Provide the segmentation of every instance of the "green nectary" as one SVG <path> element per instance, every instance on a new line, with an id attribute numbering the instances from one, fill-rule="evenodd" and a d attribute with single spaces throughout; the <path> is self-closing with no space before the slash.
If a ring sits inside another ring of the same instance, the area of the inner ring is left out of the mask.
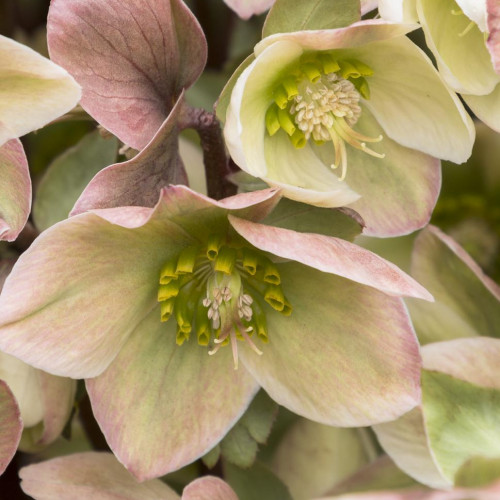
<path id="1" fill-rule="evenodd" d="M 334 169 L 341 166 L 341 181 L 346 177 L 347 159 L 345 143 L 375 157 L 383 158 L 385 155 L 378 153 L 367 147 L 366 143 L 382 141 L 382 135 L 374 138 L 363 135 L 353 129 L 362 112 L 359 102 L 361 98 L 369 99 L 370 91 L 367 78 L 373 75 L 373 70 L 367 65 L 356 59 L 340 59 L 330 52 L 308 53 L 277 82 L 272 93 L 273 102 L 268 107 L 265 118 L 267 133 L 272 136 L 282 130 L 287 134 L 294 147 L 301 148 L 305 146 L 308 140 L 313 140 L 315 144 L 321 145 L 329 141 L 333 142 L 335 159 L 330 168 Z"/>
<path id="2" fill-rule="evenodd" d="M 209 354 L 214 354 L 223 346 L 231 343 L 235 368 L 238 366 L 237 340 L 245 340 L 256 353 L 263 354 L 250 337 L 254 335 L 264 343 L 269 342 L 266 318 L 266 308 L 270 307 L 285 316 L 291 315 L 292 309 L 282 290 L 280 273 L 276 265 L 261 252 L 245 246 L 233 246 L 225 241 L 224 237 L 211 234 L 205 246 L 195 245 L 186 247 L 178 256 L 167 261 L 160 270 L 158 300 L 161 304 L 161 321 L 166 322 L 173 316 L 177 323 L 176 344 L 181 345 L 190 338 L 192 331 L 196 333 L 198 343 L 203 346 L 210 346 Z"/>

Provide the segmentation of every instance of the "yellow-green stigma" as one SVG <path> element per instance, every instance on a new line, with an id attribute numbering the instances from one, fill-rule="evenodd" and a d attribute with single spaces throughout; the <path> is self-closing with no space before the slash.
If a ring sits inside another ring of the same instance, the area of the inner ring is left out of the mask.
<path id="1" fill-rule="evenodd" d="M 374 138 L 363 135 L 353 129 L 362 112 L 359 102 L 361 98 L 369 99 L 370 92 L 366 78 L 374 74 L 370 67 L 358 60 L 335 60 L 331 54 L 323 53 L 304 62 L 278 85 L 274 92 L 274 102 L 268 109 L 265 117 L 267 132 L 271 137 L 281 129 L 287 134 L 294 147 L 302 149 L 311 138 L 317 146 L 331 141 L 334 148 L 334 161 L 330 166 L 334 169 L 341 167 L 340 180 L 344 180 L 347 172 L 347 153 L 345 143 L 374 157 L 385 158 L 385 154 L 380 154 L 367 147 L 366 143 L 381 142 L 382 135 Z"/>
<path id="2" fill-rule="evenodd" d="M 208 354 L 213 355 L 223 346 L 231 344 L 234 366 L 238 368 L 238 357 L 237 340 L 244 341 L 258 354 L 263 354 L 254 341 L 256 339 L 264 343 L 269 342 L 265 309 L 269 307 L 286 316 L 291 315 L 292 309 L 281 288 L 281 277 L 275 264 L 260 252 L 244 247 L 236 247 L 226 243 L 224 238 L 217 235 L 211 235 L 205 247 L 193 246 L 187 247 L 175 258 L 171 259 L 164 264 L 160 272 L 158 298 L 161 305 L 161 321 L 167 321 L 173 316 L 177 323 L 176 344 L 181 345 L 190 339 L 190 335 L 194 330 L 199 345 L 209 346 Z"/>
<path id="3" fill-rule="evenodd" d="M 476 23 L 470 20 L 470 21 L 463 31 L 461 31 L 458 35 L 459 37 L 463 37 L 473 29 Z M 460 9 L 454 10 L 456 9 L 452 9 L 451 11 L 452 15 L 457 16 L 462 16 L 462 15 L 466 17 L 464 12 Z"/>

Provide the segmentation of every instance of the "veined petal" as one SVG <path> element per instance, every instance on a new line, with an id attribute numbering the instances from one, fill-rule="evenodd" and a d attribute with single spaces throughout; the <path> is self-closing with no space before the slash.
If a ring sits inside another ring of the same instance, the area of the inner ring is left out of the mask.
<path id="1" fill-rule="evenodd" d="M 145 221 L 144 209 L 129 208 L 101 210 L 100 214 L 109 216 L 113 223 L 94 213 L 86 213 L 61 222 L 44 231 L 24 254 L 20 257 L 6 281 L 0 299 L 0 349 L 50 373 L 78 378 L 94 376 L 100 373 L 108 366 L 137 324 L 156 303 L 158 274 L 164 262 L 174 253 L 193 240 L 177 225 L 163 220 L 159 223 L 155 218 Z M 118 225 L 119 221 L 129 225 L 131 218 L 136 227 L 131 228 Z M 166 241 L 174 240 L 179 246 L 165 245 Z M 142 215 L 139 227 L 136 220 L 138 212 Z"/>
<path id="2" fill-rule="evenodd" d="M 23 424 L 20 415 L 19 409 L 15 399 L 11 391 L 5 382 L 0 379 L 0 475 L 4 472 L 16 452 L 19 441 L 21 436 Z"/>
<path id="3" fill-rule="evenodd" d="M 378 0 L 378 8 L 380 16 L 385 20 L 398 23 L 405 22 L 417 22 L 418 18 L 416 10 L 416 0 Z"/>
<path id="4" fill-rule="evenodd" d="M 232 10 L 236 12 L 239 17 L 243 19 L 249 19 L 253 15 L 257 15 L 263 13 L 271 7 L 275 0 L 223 0 Z"/>
<path id="5" fill-rule="evenodd" d="M 81 94 L 80 88 L 74 80 L 65 70 L 29 48 L 15 41 L 0 35 L 0 72 L 1 76 L 0 95 L 0 146 L 10 139 L 16 138 L 41 127 L 73 108 L 77 103 Z"/>
<path id="6" fill-rule="evenodd" d="M 69 498 L 73 500 L 86 500 L 93 498 L 100 500 L 161 500 L 178 500 L 179 496 L 168 486 L 160 480 L 152 480 L 139 484 L 111 453 L 95 452 L 85 452 L 56 458 L 20 469 L 21 486 L 23 491 L 37 500 L 65 500 Z"/>
<path id="7" fill-rule="evenodd" d="M 266 110 L 273 101 L 272 90 L 284 69 L 299 58 L 303 51 L 297 43 L 289 41 L 280 41 L 270 46 L 254 61 L 245 69 L 239 78 L 232 92 L 230 104 L 228 108 L 224 130 L 225 141 L 232 158 L 242 169 L 255 176 L 264 176 L 267 172 L 264 151 L 264 139 L 266 134 L 265 119 Z"/>
<path id="8" fill-rule="evenodd" d="M 455 0 L 459 7 L 468 18 L 478 25 L 479 29 L 483 32 L 487 32 L 487 13 L 486 0 Z"/>
<path id="9" fill-rule="evenodd" d="M 229 215 L 230 222 L 233 227 L 240 235 L 257 248 L 282 258 L 290 259 L 315 269 L 340 276 L 377 289 L 391 295 L 416 297 L 433 301 L 432 296 L 420 285 L 393 264 L 385 260 L 373 253 L 354 244 L 341 239 L 309 233 L 301 233 L 281 228 L 251 222 Z"/>
<path id="10" fill-rule="evenodd" d="M 415 231 L 428 223 L 437 199 L 441 185 L 441 169 L 439 160 L 421 152 L 402 146 L 383 134 L 383 130 L 365 106 L 356 126 L 357 130 L 366 136 L 373 137 L 384 136 L 383 140 L 373 148 L 386 155 L 383 159 L 375 158 L 359 150 L 348 146 L 348 164 L 346 182 L 356 191 L 362 193 L 362 197 L 349 206 L 361 215 L 366 225 L 363 232 L 368 235 L 383 237 L 401 235 Z M 315 151 L 326 163 L 332 151 L 324 146 L 315 147 Z"/>
<path id="11" fill-rule="evenodd" d="M 338 207 L 347 205 L 359 199 L 360 195 L 351 189 L 347 182 L 340 181 L 338 177 L 315 155 L 310 145 L 306 145 L 303 149 L 295 149 L 285 133 L 279 133 L 272 137 L 266 135 L 264 143 L 266 164 L 268 165 L 268 172 L 263 178 L 268 184 L 280 188 L 283 195 L 288 198 L 318 206 L 327 207 Z M 331 156 L 331 164 L 333 161 L 334 155 L 333 148 L 326 146 Z"/>
<path id="12" fill-rule="evenodd" d="M 463 107 L 455 93 L 446 87 L 429 59 L 414 43 L 404 37 L 392 40 L 375 43 L 354 50 L 346 51 L 349 55 L 362 61 L 374 70 L 374 74 L 370 78 L 371 98 L 365 103 L 385 132 L 390 138 L 402 145 L 442 159 L 446 159 L 459 163 L 463 162 L 470 156 L 475 135 L 475 130 L 471 119 Z M 389 65 L 388 58 L 393 62 Z"/>
<path id="13" fill-rule="evenodd" d="M 495 131 L 500 133 L 500 85 L 499 83 L 489 95 L 472 95 L 462 94 L 462 97 L 467 104 L 478 118 Z"/>
<path id="14" fill-rule="evenodd" d="M 160 310 L 156 307 L 137 327 L 114 361 L 103 374 L 86 382 L 94 414 L 111 448 L 118 458 L 139 481 L 160 476 L 184 466 L 200 457 L 217 444 L 244 412 L 259 387 L 243 367 L 234 371 L 230 349 L 223 349 L 213 356 L 208 356 L 208 348 L 200 347 L 193 338 L 179 347 L 175 341 L 175 323 L 160 323 Z"/>
<path id="15" fill-rule="evenodd" d="M 417 0 L 417 7 L 419 15 L 426 37 L 426 41 L 436 58 L 440 72 L 448 84 L 457 92 L 479 95 L 489 94 L 500 81 L 500 76 L 494 70 L 489 53 L 485 44 L 484 35 L 480 28 L 476 24 L 466 34 L 461 35 L 471 22 L 468 16 L 460 15 L 453 15 L 452 11 L 457 9 L 457 2 L 453 0 Z M 472 9 L 485 10 L 485 4 L 484 0 L 463 1 Z"/>
<path id="16" fill-rule="evenodd" d="M 364 426 L 393 419 L 414 407 L 419 401 L 420 359 L 418 345 L 405 308 L 400 299 L 390 297 L 368 287 L 294 263 L 279 265 L 283 286 L 294 309 L 292 315 L 286 317 L 279 314 L 268 314 L 269 341 L 262 356 L 258 356 L 245 345 L 240 349 L 242 362 L 271 397 L 294 412 L 313 420 L 330 425 L 345 426 Z"/>
<path id="17" fill-rule="evenodd" d="M 182 500 L 239 500 L 232 488 L 224 481 L 218 477 L 210 476 L 205 476 L 197 479 L 187 485 L 183 491 Z"/>
<path id="18" fill-rule="evenodd" d="M 0 177 L 0 240 L 14 241 L 24 226 L 30 213 L 31 205 L 31 182 L 27 160 L 21 142 L 17 139 L 13 139 L 0 146 L 0 166 L 2 173 Z"/>

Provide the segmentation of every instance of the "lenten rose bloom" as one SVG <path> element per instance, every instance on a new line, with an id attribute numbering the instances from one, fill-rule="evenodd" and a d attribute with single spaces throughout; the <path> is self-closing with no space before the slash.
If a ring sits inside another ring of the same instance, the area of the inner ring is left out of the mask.
<path id="1" fill-rule="evenodd" d="M 165 188 L 155 208 L 131 207 L 97 210 L 74 216 L 47 229 L 18 260 L 0 295 L 0 348 L 33 365 L 59 375 L 85 379 L 96 418 L 117 458 L 140 480 L 162 475 L 186 464 L 208 452 L 240 417 L 261 385 L 278 403 L 308 418 L 328 424 L 355 426 L 390 420 L 418 404 L 420 359 L 416 339 L 400 295 L 432 299 L 426 290 L 392 264 L 345 240 L 259 224 L 280 200 L 276 189 L 237 195 L 218 202 L 178 185 Z"/>
<path id="2" fill-rule="evenodd" d="M 330 207 L 347 205 L 359 212 L 366 221 L 366 234 L 391 236 L 411 232 L 427 223 L 439 192 L 440 176 L 439 158 L 461 163 L 470 156 L 474 135 L 472 122 L 455 94 L 445 86 L 429 59 L 404 35 L 418 26 L 414 25 L 398 25 L 376 20 L 359 22 L 345 28 L 270 35 L 255 46 L 255 58 L 236 81 L 227 110 L 224 134 L 230 154 L 241 169 L 282 189 L 285 196 L 314 205 Z"/>
<path id="3" fill-rule="evenodd" d="M 80 88 L 73 79 L 65 70 L 29 48 L 15 41 L 0 35 L 0 78 L 2 82 L 0 89 L 0 168 L 2 172 L 0 179 L 0 240 L 11 241 L 15 240 L 27 221 L 31 206 L 31 184 L 27 160 L 21 143 L 17 138 L 43 126 L 68 111 L 76 105 L 80 97 Z"/>

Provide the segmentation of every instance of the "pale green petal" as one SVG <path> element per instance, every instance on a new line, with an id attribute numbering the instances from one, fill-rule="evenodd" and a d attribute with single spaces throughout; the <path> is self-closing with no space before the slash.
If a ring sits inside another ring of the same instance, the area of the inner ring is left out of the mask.
<path id="1" fill-rule="evenodd" d="M 462 97 L 467 104 L 478 118 L 495 131 L 500 133 L 500 84 L 498 84 L 490 94 L 477 96 L 474 95 L 462 94 Z"/>
<path id="2" fill-rule="evenodd" d="M 487 30 L 486 22 L 487 18 L 487 9 L 486 4 L 487 0 L 456 0 L 456 2 L 460 8 L 466 16 L 477 24 L 482 32 L 486 32 Z"/>
<path id="3" fill-rule="evenodd" d="M 371 288 L 294 263 L 279 265 L 283 288 L 294 309 L 289 317 L 270 310 L 267 315 L 269 343 L 261 346 L 264 353 L 260 356 L 244 344 L 240 349 L 242 362 L 272 398 L 296 413 L 322 423 L 341 426 L 363 426 L 393 419 L 414 407 L 419 401 L 419 379 L 420 365 L 418 347 L 405 310 L 399 299 L 391 297 Z"/>
<path id="4" fill-rule="evenodd" d="M 79 85 L 73 79 L 64 69 L 27 47 L 15 41 L 0 35 L 0 145 L 13 138 L 19 137 L 33 130 L 40 128 L 59 116 L 67 112 L 77 104 L 81 94 Z"/>
<path id="5" fill-rule="evenodd" d="M 396 22 L 417 22 L 418 18 L 416 10 L 416 0 L 378 0 L 378 8 L 380 16 L 387 21 Z"/>
<path id="6" fill-rule="evenodd" d="M 264 152 L 264 138 L 266 134 L 265 117 L 266 111 L 273 101 L 272 93 L 284 69 L 299 58 L 303 51 L 297 43 L 286 41 L 274 43 L 245 69 L 239 78 L 232 92 L 230 104 L 228 108 L 224 133 L 226 144 L 233 159 L 242 169 L 255 176 L 264 176 L 267 170 Z"/>
<path id="7" fill-rule="evenodd" d="M 309 144 L 299 150 L 293 146 L 285 132 L 280 131 L 274 136 L 270 138 L 267 134 L 264 142 L 265 152 L 265 159 L 269 169 L 263 179 L 269 184 L 281 188 L 283 195 L 291 199 L 318 206 L 327 207 L 338 207 L 347 205 L 359 199 L 360 195 L 351 189 L 347 182 L 340 181 L 336 174 L 315 155 Z M 331 164 L 334 160 L 334 149 L 329 143 L 323 146 L 331 152 Z"/>
<path id="8" fill-rule="evenodd" d="M 140 480 L 160 476 L 184 466 L 202 456 L 215 446 L 242 415 L 257 390 L 258 386 L 242 365 L 234 370 L 230 347 L 222 348 L 213 357 L 208 354 L 209 348 L 197 344 L 195 335 L 181 346 L 176 345 L 175 321 L 160 323 L 160 311 L 157 307 L 137 327 L 114 361 L 102 375 L 86 381 L 94 414 L 112 450 L 123 464 Z"/>
<path id="9" fill-rule="evenodd" d="M 417 0 L 417 7 L 420 20 L 426 36 L 426 42 L 436 58 L 440 72 L 448 84 L 457 92 L 479 95 L 489 94 L 500 80 L 500 75 L 495 73 L 490 56 L 486 46 L 483 32 L 475 25 L 468 32 L 460 36 L 472 21 L 465 15 L 453 15 L 452 10 L 458 11 L 459 7 L 454 0 Z M 485 9 L 485 0 L 474 0 L 474 3 L 480 5 Z M 487 21 L 484 15 L 484 26 Z M 471 4 L 467 0 L 464 4 Z"/>

